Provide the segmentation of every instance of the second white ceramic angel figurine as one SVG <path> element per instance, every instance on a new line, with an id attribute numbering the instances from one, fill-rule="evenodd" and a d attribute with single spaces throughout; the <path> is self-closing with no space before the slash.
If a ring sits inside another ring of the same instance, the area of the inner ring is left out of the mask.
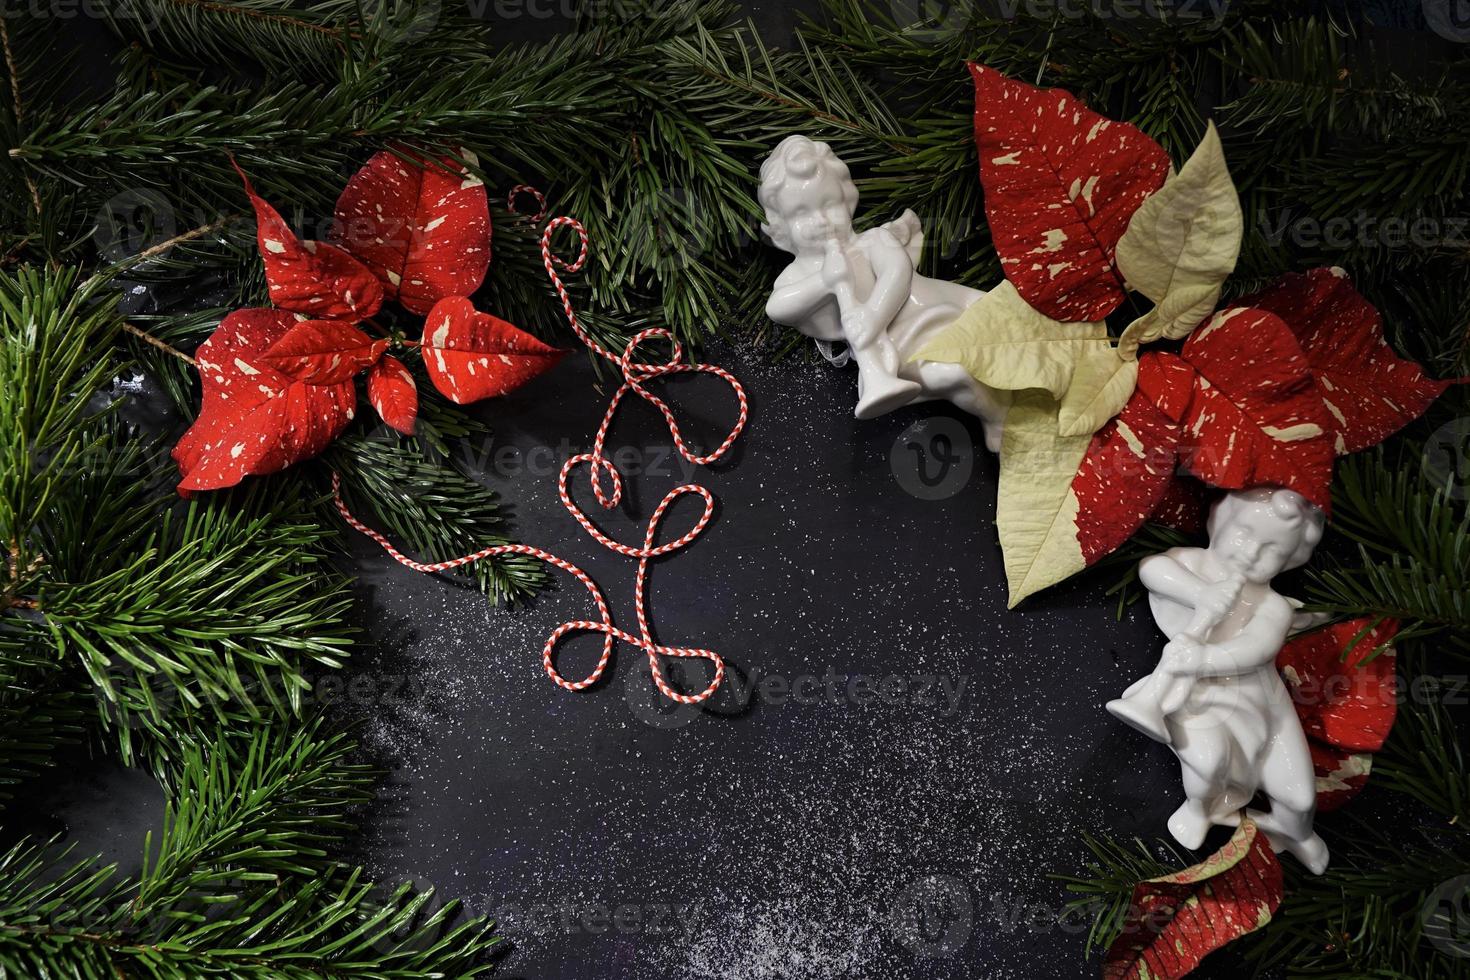
<path id="1" fill-rule="evenodd" d="M 1169 831 L 1185 848 L 1199 848 L 1212 824 L 1237 826 L 1243 811 L 1264 831 L 1276 851 L 1288 850 L 1315 874 L 1326 870 L 1327 846 L 1313 830 L 1316 801 L 1315 775 L 1308 745 L 1291 697 L 1276 668 L 1276 658 L 1293 627 L 1296 607 L 1269 585 L 1277 574 L 1305 563 L 1323 534 L 1324 514 L 1301 495 L 1286 489 L 1258 488 L 1230 493 L 1216 503 L 1209 518 L 1209 548 L 1176 548 L 1143 560 L 1138 569 L 1157 625 L 1170 638 L 1157 668 L 1106 706 L 1115 716 L 1171 747 L 1181 763 L 1186 800 L 1168 820 Z M 1246 809 L 1258 793 L 1269 801 L 1269 810 Z"/>
<path id="2" fill-rule="evenodd" d="M 909 209 L 896 220 L 857 235 L 851 226 L 859 195 L 847 168 L 827 144 L 794 134 L 781 142 L 761 167 L 759 197 L 767 218 L 761 229 L 775 245 L 795 257 L 777 279 L 765 310 L 770 317 L 820 341 L 845 341 L 859 370 L 858 418 L 872 418 L 915 401 L 946 399 L 983 420 L 988 448 L 997 452 L 1009 394 L 978 383 L 958 364 L 911 360 L 914 354 L 983 294 L 977 289 L 920 275 L 915 268 L 922 249 L 923 233 L 918 217 Z"/>

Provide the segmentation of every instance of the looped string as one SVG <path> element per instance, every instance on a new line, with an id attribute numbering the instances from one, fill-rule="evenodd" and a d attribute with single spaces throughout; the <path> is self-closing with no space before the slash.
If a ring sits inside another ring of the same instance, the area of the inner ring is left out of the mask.
<path id="1" fill-rule="evenodd" d="M 668 699 L 687 704 L 703 702 L 712 695 L 724 679 L 725 661 L 713 650 L 659 645 L 653 638 L 648 615 L 647 581 L 650 560 L 682 549 L 700 535 L 713 517 L 714 495 L 702 485 L 686 484 L 673 488 L 662 499 L 649 519 L 641 546 L 631 546 L 607 536 L 574 502 L 567 485 L 571 472 L 581 464 L 589 464 L 589 485 L 603 509 L 616 508 L 623 496 L 622 475 L 605 453 L 607 436 L 623 398 L 630 390 L 658 410 L 665 420 L 678 453 L 689 462 L 703 466 L 721 460 L 742 432 L 748 420 L 748 400 L 742 384 L 729 372 L 715 365 L 685 363 L 683 347 L 669 329 L 656 327 L 643 330 L 631 338 L 620 355 L 612 353 L 591 337 L 580 322 L 558 269 L 574 274 L 584 267 L 590 250 L 586 228 L 572 217 L 553 218 L 542 231 L 541 246 L 543 265 L 562 303 L 570 327 L 588 348 L 619 367 L 624 381 L 612 397 L 594 438 L 592 451 L 570 457 L 559 471 L 557 489 L 562 504 L 592 538 L 614 552 L 639 560 L 635 581 L 635 606 L 640 634 L 635 636 L 616 627 L 602 593 L 591 577 L 573 564 L 540 549 L 524 544 L 499 545 L 444 562 L 420 563 L 406 557 L 381 534 L 354 518 L 341 497 L 339 476 L 333 473 L 333 488 L 337 508 L 347 523 L 382 546 L 396 561 L 419 572 L 436 573 L 502 554 L 529 554 L 574 576 L 587 588 L 600 617 L 599 621 L 580 620 L 563 623 L 548 636 L 542 651 L 543 668 L 555 683 L 573 692 L 587 688 L 603 675 L 617 639 L 646 651 L 655 685 Z M 707 373 L 727 381 L 738 401 L 738 415 L 733 427 L 717 447 L 702 456 L 690 448 L 669 405 L 644 385 L 658 377 L 682 373 Z M 558 671 L 553 660 L 556 646 L 568 633 L 603 633 L 603 651 L 594 669 L 581 681 L 567 681 Z M 667 683 L 660 662 L 661 657 L 706 659 L 713 665 L 714 675 L 707 687 L 697 694 L 684 694 Z M 693 494 L 703 499 L 703 510 L 697 521 L 682 536 L 658 545 L 659 526 L 671 505 L 682 496 Z M 575 230 L 581 243 L 576 260 L 569 263 L 551 251 L 551 238 L 562 226 Z M 652 363 L 635 359 L 641 345 L 653 338 L 669 341 L 669 359 Z M 545 215 L 545 199 L 539 191 L 525 185 L 511 190 L 507 203 L 513 211 L 518 194 L 529 193 L 542 209 L 529 220 L 538 221 Z"/>
<path id="2" fill-rule="evenodd" d="M 507 196 L 507 209 L 513 213 L 517 212 L 516 202 L 519 195 L 523 194 L 529 194 L 537 201 L 538 209 L 533 215 L 522 214 L 522 218 L 528 223 L 533 225 L 540 222 L 544 218 L 546 211 L 546 201 L 544 195 L 535 187 L 528 185 L 515 185 L 509 192 Z"/>

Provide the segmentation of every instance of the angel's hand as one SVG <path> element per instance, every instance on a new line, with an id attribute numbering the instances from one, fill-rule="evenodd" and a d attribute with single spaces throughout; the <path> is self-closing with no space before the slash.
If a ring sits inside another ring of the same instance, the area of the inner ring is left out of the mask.
<path id="1" fill-rule="evenodd" d="M 1202 589 L 1196 602 L 1196 608 L 1200 615 L 1216 623 L 1222 620 L 1238 602 L 1244 583 L 1242 578 L 1233 576 L 1221 582 L 1209 584 Z"/>
<path id="2" fill-rule="evenodd" d="M 834 290 L 841 286 L 852 287 L 852 270 L 844 249 L 841 244 L 835 241 L 828 241 L 820 274 L 825 285 Z"/>
<path id="3" fill-rule="evenodd" d="M 1165 646 L 1160 665 L 1172 673 L 1192 673 L 1204 664 L 1205 645 L 1195 638 L 1186 634 L 1179 634 Z"/>

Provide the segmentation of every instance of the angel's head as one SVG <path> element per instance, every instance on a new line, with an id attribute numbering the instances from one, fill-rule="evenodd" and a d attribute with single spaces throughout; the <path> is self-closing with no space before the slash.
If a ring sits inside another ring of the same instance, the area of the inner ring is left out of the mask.
<path id="1" fill-rule="evenodd" d="M 1295 491 L 1276 488 L 1256 488 L 1229 493 L 1215 504 L 1209 519 L 1210 550 L 1223 562 L 1239 571 L 1247 581 L 1266 584 L 1278 573 L 1306 564 L 1323 533 L 1325 516 L 1321 510 Z"/>
<path id="2" fill-rule="evenodd" d="M 758 198 L 765 211 L 766 221 L 760 228 L 778 248 L 793 254 L 821 254 L 830 240 L 844 241 L 852 235 L 852 220 L 859 195 L 847 167 L 827 144 L 794 134 L 782 141 L 762 165 Z"/>

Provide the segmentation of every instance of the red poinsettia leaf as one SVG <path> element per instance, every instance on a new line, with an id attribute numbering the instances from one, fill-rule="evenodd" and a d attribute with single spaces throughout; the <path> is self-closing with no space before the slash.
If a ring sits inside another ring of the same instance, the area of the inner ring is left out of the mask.
<path id="1" fill-rule="evenodd" d="M 1261 310 L 1237 307 L 1217 313 L 1188 339 L 1180 355 L 1198 372 L 1186 417 L 1180 460 L 1188 471 L 1210 485 L 1226 489 L 1239 489 L 1275 484 L 1295 490 L 1325 510 L 1329 508 L 1333 453 L 1330 437 L 1332 421 L 1316 389 L 1310 367 L 1290 329 L 1277 315 Z"/>
<path id="2" fill-rule="evenodd" d="M 567 352 L 549 346 L 505 321 L 477 310 L 468 298 L 453 297 L 438 301 L 427 317 L 423 339 L 423 359 L 431 381 L 447 397 L 460 405 L 508 393 L 553 367 Z"/>
<path id="3" fill-rule="evenodd" d="M 378 276 L 388 297 L 397 299 L 406 309 L 423 316 L 439 299 L 469 295 L 482 285 L 491 258 L 491 220 L 484 183 L 468 171 L 463 161 L 446 156 L 431 161 L 402 150 L 400 155 L 386 150 L 375 155 L 349 182 L 336 204 L 334 239 Z M 464 152 L 460 155 L 473 164 L 473 155 Z"/>
<path id="4" fill-rule="evenodd" d="M 1126 293 L 1113 261 L 1116 247 L 1138 205 L 1164 183 L 1170 169 L 1168 154 L 1138 128 L 1099 116 L 1067 92 L 1034 87 L 1008 78 L 993 69 L 971 63 L 976 92 L 975 131 L 987 219 L 1006 277 L 1033 308 L 1060 321 L 1101 321 L 1121 303 Z"/>
<path id="5" fill-rule="evenodd" d="M 1293 331 L 1312 368 L 1318 389 L 1332 418 L 1334 449 L 1340 455 L 1374 446 L 1422 414 L 1451 382 L 1427 378 L 1419 364 L 1399 358 L 1385 340 L 1381 314 L 1354 288 L 1343 269 L 1321 268 L 1302 274 L 1287 274 L 1266 290 L 1236 304 L 1270 311 L 1283 319 Z"/>
<path id="6" fill-rule="evenodd" d="M 1309 740 L 1309 747 L 1315 775 L 1316 804 L 1318 813 L 1334 811 L 1357 796 L 1366 785 L 1372 770 L 1373 754 L 1364 752 L 1353 752 Z"/>
<path id="7" fill-rule="evenodd" d="M 1264 834 L 1245 818 L 1226 845 L 1203 862 L 1175 874 L 1145 881 L 1135 885 L 1124 931 L 1107 951 L 1103 971 L 1104 980 L 1174 980 L 1192 972 L 1207 954 L 1269 923 L 1283 898 L 1283 871 Z"/>
<path id="8" fill-rule="evenodd" d="M 351 381 L 328 385 L 308 384 L 291 378 L 267 364 L 260 355 L 299 322 L 290 312 L 272 309 L 245 309 L 230 314 L 196 353 L 203 391 L 201 414 L 176 446 L 172 454 L 181 471 L 180 492 L 215 489 L 236 485 L 246 476 L 268 474 L 320 453 L 350 423 L 355 407 L 355 388 Z"/>
<path id="9" fill-rule="evenodd" d="M 1163 414 L 1173 421 L 1180 422 L 1184 419 L 1193 393 L 1196 373 L 1189 363 L 1169 352 L 1148 351 L 1138 358 L 1139 370 L 1136 390 L 1143 393 Z"/>
<path id="10" fill-rule="evenodd" d="M 1176 471 L 1149 519 L 1154 522 L 1184 533 L 1193 535 L 1203 533 L 1206 527 L 1211 492 L 1201 482 Z"/>
<path id="11" fill-rule="evenodd" d="M 344 251 L 328 243 L 299 240 L 276 210 L 257 195 L 244 171 L 235 165 L 256 215 L 258 249 L 263 261 L 271 301 L 278 307 L 320 319 L 362 320 L 376 313 L 382 302 L 382 288 L 371 271 Z"/>
<path id="12" fill-rule="evenodd" d="M 376 363 L 388 346 L 387 339 L 374 339 L 352 325 L 338 321 L 303 320 L 295 324 L 260 356 L 263 362 L 295 380 L 317 385 L 342 383 Z"/>
<path id="13" fill-rule="evenodd" d="M 394 357 L 385 356 L 369 369 L 367 380 L 367 391 L 370 402 L 386 424 L 406 435 L 413 435 L 418 409 L 418 397 L 415 381 L 406 367 Z"/>
<path id="14" fill-rule="evenodd" d="M 1163 413 L 1141 389 L 1136 389 L 1122 410 L 1094 435 L 1071 487 L 1079 505 L 1076 520 L 1078 541 L 1085 563 L 1090 565 L 1119 547 L 1152 515 L 1173 477 L 1181 426 Z"/>
<path id="15" fill-rule="evenodd" d="M 1369 630 L 1372 620 L 1366 617 L 1341 622 L 1291 638 L 1278 655 L 1277 664 L 1291 692 L 1303 729 L 1309 737 L 1341 750 L 1374 752 L 1381 748 L 1396 719 L 1397 698 L 1394 654 L 1391 647 L 1373 655 L 1396 635 L 1399 623 L 1387 618 Z M 1348 651 L 1355 638 L 1358 642 Z"/>

